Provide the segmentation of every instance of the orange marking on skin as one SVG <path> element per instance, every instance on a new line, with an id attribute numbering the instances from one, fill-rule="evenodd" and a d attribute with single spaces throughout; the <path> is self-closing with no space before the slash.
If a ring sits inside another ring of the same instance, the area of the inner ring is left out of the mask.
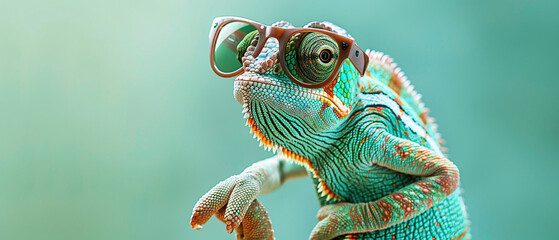
<path id="1" fill-rule="evenodd" d="M 394 70 L 392 73 L 389 80 L 388 87 L 395 91 L 399 96 L 400 94 L 400 93 L 402 89 L 402 83 L 400 77 L 399 79 L 397 75 Z"/>
<path id="2" fill-rule="evenodd" d="M 392 205 L 384 200 L 380 199 L 382 200 L 378 200 L 377 202 L 379 206 L 382 210 L 382 221 L 386 223 L 387 222 L 392 218 Z"/>
<path id="3" fill-rule="evenodd" d="M 338 73 L 338 77 L 337 77 L 327 86 L 323 88 L 325 93 L 327 94 L 327 97 L 332 104 L 334 111 L 338 118 L 342 118 L 348 115 L 349 114 L 349 110 L 341 100 L 336 96 L 335 95 L 333 91 L 334 86 L 337 84 L 338 78 L 340 73 Z"/>
<path id="4" fill-rule="evenodd" d="M 371 107 L 371 111 L 372 109 L 373 111 L 378 113 L 382 115 L 383 115 L 382 110 L 383 112 L 384 107 L 380 106 L 374 106 L 376 107 Z"/>
<path id="5" fill-rule="evenodd" d="M 360 110 L 356 112 L 354 113 L 356 114 L 354 114 L 349 118 L 352 119 L 363 111 Z"/>
<path id="6" fill-rule="evenodd" d="M 367 70 L 365 73 L 365 75 L 371 78 L 371 79 L 375 79 L 374 78 L 371 74 L 370 71 Z"/>
<path id="7" fill-rule="evenodd" d="M 345 239 L 348 240 L 357 240 L 357 235 L 351 234 L 349 234 L 345 236 Z"/>
<path id="8" fill-rule="evenodd" d="M 361 145 L 373 135 L 374 134 L 370 134 L 370 135 L 364 138 L 360 141 L 359 145 Z"/>
<path id="9" fill-rule="evenodd" d="M 393 200 L 399 203 L 400 209 L 402 209 L 404 212 L 404 217 L 406 218 L 410 217 L 413 213 L 414 211 L 413 204 L 408 197 L 401 193 L 392 193 L 391 196 Z"/>
<path id="10" fill-rule="evenodd" d="M 334 86 L 336 85 L 337 81 L 338 78 L 336 77 L 328 86 L 324 87 L 324 91 L 326 92 L 328 96 L 334 96 L 333 89 Z"/>
<path id="11" fill-rule="evenodd" d="M 363 221 L 360 215 L 355 210 L 355 208 L 351 208 L 351 209 L 348 213 L 348 214 L 352 220 L 352 222 L 358 223 Z M 353 230 L 356 231 L 357 229 L 357 224 L 354 224 L 353 226 Z"/>
<path id="12" fill-rule="evenodd" d="M 467 233 L 467 231 L 465 231 L 457 237 L 456 240 L 459 240 L 463 238 L 463 236 L 464 238 Z"/>
<path id="13" fill-rule="evenodd" d="M 419 113 L 419 117 L 423 124 L 423 126 L 426 126 L 427 124 L 427 116 L 428 112 L 427 111 L 423 111 L 420 115 Z"/>
<path id="14" fill-rule="evenodd" d="M 393 99 L 399 106 L 401 110 L 403 105 L 401 100 L 400 97 L 396 97 Z"/>

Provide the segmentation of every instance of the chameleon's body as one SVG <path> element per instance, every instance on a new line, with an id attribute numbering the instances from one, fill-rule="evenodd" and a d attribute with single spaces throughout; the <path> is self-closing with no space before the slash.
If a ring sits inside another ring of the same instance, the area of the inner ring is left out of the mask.
<path id="1" fill-rule="evenodd" d="M 336 237 L 351 239 L 465 239 L 469 238 L 466 214 L 458 186 L 459 178 L 458 169 L 443 156 L 440 137 L 432 120 L 409 82 L 388 56 L 378 52 L 368 52 L 370 62 L 366 73 L 362 78 L 348 59 L 344 63 L 337 79 L 325 88 L 309 89 L 298 86 L 287 78 L 277 63 L 278 42 L 271 39 L 257 58 L 250 56 L 254 47 L 249 47 L 243 58 L 244 73 L 235 80 L 235 97 L 241 104 L 251 130 L 264 146 L 278 151 L 278 156 L 255 164 L 243 172 L 220 183 L 200 200 L 195 208 L 191 223 L 196 228 L 207 221 L 214 213 L 227 224 L 228 232 L 236 228 L 247 233 L 258 229 L 263 235 L 254 237 L 238 234 L 239 238 L 273 238 L 270 224 L 266 213 L 256 200 L 251 202 L 258 194 L 273 191 L 287 180 L 304 175 L 296 163 L 303 166 L 313 178 L 322 208 L 318 215 L 320 221 L 313 231 L 310 239 L 331 239 Z M 344 30 L 330 23 L 310 23 L 307 27 L 324 28 L 349 37 Z M 246 209 L 257 219 L 247 223 Z M 275 26 L 292 27 L 288 22 L 278 22 Z"/>

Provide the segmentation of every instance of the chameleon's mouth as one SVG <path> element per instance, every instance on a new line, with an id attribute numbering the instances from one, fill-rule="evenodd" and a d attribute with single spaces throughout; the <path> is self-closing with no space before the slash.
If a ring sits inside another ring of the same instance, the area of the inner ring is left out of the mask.
<path id="1" fill-rule="evenodd" d="M 244 101 L 246 96 L 243 96 L 249 88 L 256 88 L 261 89 L 265 91 L 274 91 L 278 94 L 289 94 L 293 96 L 309 99 L 320 100 L 321 97 L 327 97 L 324 92 L 316 89 L 309 89 L 300 87 L 293 83 L 284 81 L 280 83 L 277 79 L 259 75 L 254 73 L 245 73 L 239 76 L 235 80 L 235 98 L 241 105 Z"/>
<path id="2" fill-rule="evenodd" d="M 344 116 L 348 114 L 349 110 L 336 95 L 329 95 L 321 89 L 316 89 L 304 88 L 290 82 L 282 81 L 281 83 L 276 79 L 248 72 L 237 77 L 234 82 L 235 82 L 234 92 L 235 98 L 240 104 L 247 102 L 248 90 L 252 88 L 259 88 L 265 91 L 274 91 L 278 94 L 287 94 L 293 97 L 320 101 L 328 107 L 332 107 L 339 115 Z"/>

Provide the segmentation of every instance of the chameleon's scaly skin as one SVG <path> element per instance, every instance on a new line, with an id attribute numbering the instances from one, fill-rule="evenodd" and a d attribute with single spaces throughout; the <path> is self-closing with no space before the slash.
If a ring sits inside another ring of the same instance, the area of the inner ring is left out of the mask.
<path id="1" fill-rule="evenodd" d="M 301 176 L 299 167 L 293 163 L 304 166 L 314 180 L 321 208 L 317 216 L 320 221 L 311 234 L 312 239 L 469 239 L 468 222 L 463 201 L 460 195 L 458 168 L 443 155 L 442 141 L 431 118 L 427 116 L 427 110 L 409 82 L 388 56 L 374 51 L 368 51 L 370 62 L 365 76 L 361 77 L 349 60 L 345 60 L 338 78 L 325 88 L 307 89 L 294 84 L 282 71 L 278 61 L 278 45 L 276 40 L 270 39 L 260 55 L 256 58 L 250 57 L 255 46 L 250 46 L 242 59 L 245 72 L 235 79 L 235 98 L 241 104 L 251 130 L 265 147 L 279 152 L 278 156 L 255 164 L 239 175 L 230 178 L 217 185 L 196 204 L 191 222 L 193 228 L 203 224 L 215 213 L 222 216 L 229 232 L 238 227 L 242 221 L 259 222 L 253 219 L 248 220 L 244 214 L 258 194 L 272 191 L 278 188 L 287 180 Z M 315 22 L 306 26 L 327 29 L 349 37 L 344 30 L 328 22 L 319 23 Z M 267 214 L 261 206 L 258 215 L 262 224 L 273 234 Z M 288 22 L 278 22 L 275 26 L 292 27 Z"/>

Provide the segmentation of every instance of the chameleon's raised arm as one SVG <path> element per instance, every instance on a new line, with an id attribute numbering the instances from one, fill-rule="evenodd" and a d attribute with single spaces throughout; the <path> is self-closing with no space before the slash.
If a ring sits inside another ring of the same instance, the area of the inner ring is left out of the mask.
<path id="1" fill-rule="evenodd" d="M 318 213 L 319 223 L 312 232 L 311 239 L 330 239 L 340 235 L 373 231 L 386 228 L 410 219 L 422 213 L 444 199 L 458 188 L 459 174 L 457 167 L 449 160 L 429 149 L 409 140 L 396 137 L 380 129 L 371 129 L 367 144 L 362 144 L 363 148 L 359 151 L 361 160 L 376 164 L 403 173 L 425 177 L 420 180 L 404 187 L 393 193 L 383 197 L 374 202 L 354 204 L 350 203 L 342 203 L 324 206 Z"/>
<path id="2" fill-rule="evenodd" d="M 256 231 L 259 226 L 269 226 L 269 233 L 271 234 L 271 224 L 265 210 L 255 199 L 257 195 L 273 192 L 280 187 L 285 182 L 289 180 L 306 176 L 307 172 L 304 167 L 292 163 L 280 156 L 274 156 L 274 157 L 264 160 L 258 162 L 245 169 L 241 174 L 233 176 L 219 183 L 201 198 L 196 204 L 194 208 L 190 223 L 193 229 L 200 229 L 214 214 L 227 225 L 226 228 L 229 233 L 238 228 L 243 222 L 243 229 L 237 229 L 239 231 L 244 229 L 244 235 L 250 235 L 252 230 Z M 244 217 L 249 217 L 248 221 L 243 221 Z"/>

